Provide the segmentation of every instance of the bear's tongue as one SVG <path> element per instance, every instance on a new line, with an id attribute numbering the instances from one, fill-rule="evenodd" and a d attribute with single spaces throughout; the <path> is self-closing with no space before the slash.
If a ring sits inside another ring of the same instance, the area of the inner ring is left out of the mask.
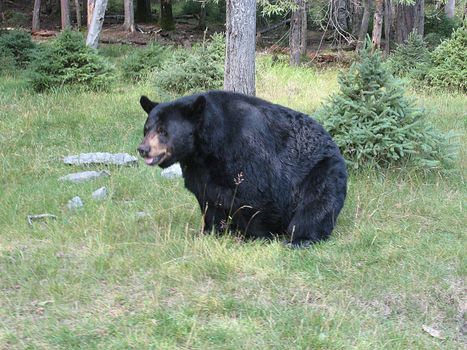
<path id="1" fill-rule="evenodd" d="M 153 163 L 154 159 L 155 158 L 144 158 L 145 163 L 149 165 L 151 165 Z"/>

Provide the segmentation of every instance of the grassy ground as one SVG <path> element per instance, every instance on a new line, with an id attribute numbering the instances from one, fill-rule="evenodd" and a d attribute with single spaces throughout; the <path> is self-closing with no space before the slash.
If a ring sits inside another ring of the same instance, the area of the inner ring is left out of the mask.
<path id="1" fill-rule="evenodd" d="M 156 99 L 150 86 L 122 86 L 108 94 L 65 92 L 37 95 L 30 93 L 24 79 L 11 77 L 0 80 L 0 198 L 0 349 L 322 349 L 465 349 L 466 275 L 466 220 L 465 151 L 461 151 L 456 168 L 451 174 L 426 174 L 410 169 L 353 173 L 350 178 L 348 199 L 332 239 L 306 250 L 290 250 L 277 243 L 243 243 L 229 237 L 215 238 L 199 234 L 201 216 L 194 198 L 183 187 L 182 181 L 161 178 L 159 170 L 142 165 L 131 168 L 108 168 L 112 174 L 109 178 L 79 185 L 57 182 L 58 177 L 77 170 L 61 163 L 62 156 L 80 152 L 101 151 L 134 153 L 141 136 L 145 116 L 137 102 L 142 93 Z M 337 88 L 335 71 L 317 72 L 279 67 L 260 71 L 258 85 L 260 97 L 311 113 L 326 96 Z M 447 95 L 416 96 L 439 128 L 461 132 L 460 140 L 465 149 L 466 113 L 467 97 Z M 27 226 L 26 215 L 44 212 L 56 214 L 59 219 L 46 225 Z M 91 201 L 91 192 L 104 184 L 110 190 L 110 199 L 102 202 Z M 66 210 L 66 202 L 77 194 L 86 203 L 83 209 L 73 212 Z M 434 338 L 422 330 L 422 324 L 441 330 L 444 339 Z M 150 216 L 137 218 L 137 211 L 146 211 Z"/>

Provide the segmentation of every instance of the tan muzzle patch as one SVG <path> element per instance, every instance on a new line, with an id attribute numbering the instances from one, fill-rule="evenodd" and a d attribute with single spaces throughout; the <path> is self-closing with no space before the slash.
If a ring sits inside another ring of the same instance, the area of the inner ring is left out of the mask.
<path id="1" fill-rule="evenodd" d="M 148 159 L 152 159 L 158 164 L 162 162 L 169 157 L 170 157 L 171 153 L 166 145 L 161 142 L 158 133 L 151 132 L 147 134 L 142 143 L 142 145 L 146 145 L 149 146 L 149 152 L 147 156 Z"/>

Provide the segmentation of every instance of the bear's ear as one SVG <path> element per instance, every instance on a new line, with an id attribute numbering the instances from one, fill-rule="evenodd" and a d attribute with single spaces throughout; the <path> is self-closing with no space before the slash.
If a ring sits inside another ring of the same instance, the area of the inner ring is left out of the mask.
<path id="1" fill-rule="evenodd" d="M 201 96 L 198 96 L 192 105 L 191 108 L 193 114 L 198 115 L 204 111 L 206 104 L 206 99 L 203 95 L 199 95 Z"/>
<path id="2" fill-rule="evenodd" d="M 150 113 L 152 109 L 158 105 L 158 103 L 154 102 L 152 102 L 149 98 L 145 96 L 141 96 L 140 100 L 140 104 L 141 106 L 146 112 L 148 114 Z"/>

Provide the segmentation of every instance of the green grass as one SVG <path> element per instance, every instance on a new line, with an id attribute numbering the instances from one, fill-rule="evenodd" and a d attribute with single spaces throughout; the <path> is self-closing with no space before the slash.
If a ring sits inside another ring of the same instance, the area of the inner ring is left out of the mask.
<path id="1" fill-rule="evenodd" d="M 199 234 L 201 216 L 194 197 L 184 189 L 182 180 L 168 180 L 160 177 L 160 170 L 142 165 L 130 168 L 108 167 L 111 177 L 80 185 L 58 182 L 58 177 L 79 169 L 63 165 L 62 156 L 82 152 L 101 151 L 134 153 L 140 140 L 145 117 L 137 102 L 141 93 L 157 99 L 150 85 L 121 85 L 109 93 L 61 92 L 40 95 L 31 93 L 23 79 L 4 77 L 0 84 L 0 349 L 403 349 L 464 349 L 466 339 L 460 329 L 465 321 L 466 233 L 465 199 L 466 96 L 414 94 L 439 128 L 458 132 L 462 147 L 455 169 L 449 173 L 425 173 L 409 168 L 351 173 L 348 198 L 332 239 L 305 250 L 289 250 L 279 243 L 241 242 L 231 237 L 216 238 Z M 258 69 L 258 96 L 310 113 L 337 87 L 335 71 L 314 71 L 277 65 Z M 44 212 L 56 214 L 58 219 L 45 225 L 27 226 L 26 215 Z M 110 198 L 102 202 L 91 201 L 91 192 L 104 184 L 109 188 Z M 72 213 L 66 209 L 67 200 L 76 195 L 82 196 L 85 207 Z M 422 324 L 434 327 L 443 332 L 444 340 L 434 338 L 422 331 Z M 137 218 L 137 211 L 146 211 L 150 216 Z"/>

